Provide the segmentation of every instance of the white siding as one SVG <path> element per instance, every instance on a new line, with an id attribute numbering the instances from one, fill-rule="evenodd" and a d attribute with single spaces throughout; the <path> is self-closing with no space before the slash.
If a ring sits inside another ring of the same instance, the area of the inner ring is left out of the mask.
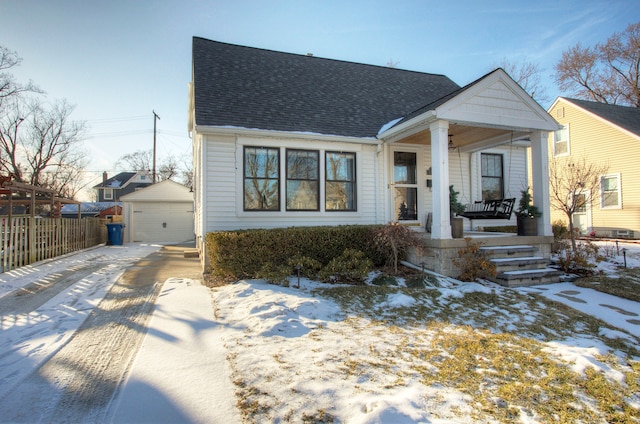
<path id="1" fill-rule="evenodd" d="M 469 199 L 464 199 L 464 203 L 471 203 L 482 199 L 481 158 L 481 153 L 499 154 L 503 155 L 503 163 L 505 198 L 516 198 L 516 203 L 514 207 L 514 212 L 517 207 L 521 191 L 526 189 L 529 185 L 528 180 L 527 155 L 524 147 L 506 145 L 505 146 L 488 149 L 470 154 L 469 159 L 471 180 L 469 192 L 471 195 Z M 482 227 L 516 225 L 516 218 L 513 213 L 510 220 L 499 219 L 497 220 L 475 220 L 473 221 L 465 220 L 465 225 L 473 225 L 473 228 Z"/>
<path id="2" fill-rule="evenodd" d="M 205 228 L 203 232 L 258 228 L 271 228 L 297 226 L 371 224 L 376 223 L 376 203 L 375 176 L 376 146 L 347 143 L 301 140 L 256 138 L 242 137 L 235 139 L 206 137 L 205 182 L 206 191 L 203 200 L 206 212 Z M 324 151 L 356 152 L 357 198 L 357 212 L 323 212 L 324 188 L 324 172 L 321 171 L 321 190 L 320 195 L 321 212 L 288 212 L 284 210 L 284 172 L 281 172 L 281 210 L 276 212 L 251 211 L 246 213 L 243 209 L 243 146 L 264 146 L 280 148 L 281 171 L 284 171 L 285 149 L 290 148 L 314 150 L 320 151 L 321 164 L 324 164 Z"/>
<path id="3" fill-rule="evenodd" d="M 504 126 L 509 127 L 548 130 L 555 128 L 555 124 L 542 108 L 523 92 L 519 86 L 505 74 L 496 72 L 469 88 L 459 95 L 437 108 L 438 118 L 455 122 L 479 123 Z"/>

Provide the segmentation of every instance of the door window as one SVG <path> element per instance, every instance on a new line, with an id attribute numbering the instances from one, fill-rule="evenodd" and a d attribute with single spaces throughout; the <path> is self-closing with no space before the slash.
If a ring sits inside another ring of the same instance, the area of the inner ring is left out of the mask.
<path id="1" fill-rule="evenodd" d="M 395 218 L 399 221 L 418 220 L 417 197 L 417 155 L 413 152 L 394 152 L 394 165 L 393 169 L 394 191 L 394 210 Z"/>

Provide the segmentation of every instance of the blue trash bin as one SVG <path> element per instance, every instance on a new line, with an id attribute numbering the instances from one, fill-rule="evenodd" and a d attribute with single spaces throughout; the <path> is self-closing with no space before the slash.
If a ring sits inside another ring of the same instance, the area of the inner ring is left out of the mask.
<path id="1" fill-rule="evenodd" d="M 123 245 L 123 223 L 108 223 L 106 224 L 108 231 L 108 238 L 107 245 Z"/>

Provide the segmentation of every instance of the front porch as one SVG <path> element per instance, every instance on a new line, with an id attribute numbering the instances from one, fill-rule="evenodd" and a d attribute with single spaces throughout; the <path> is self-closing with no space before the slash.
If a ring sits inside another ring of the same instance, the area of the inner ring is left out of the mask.
<path id="1" fill-rule="evenodd" d="M 493 281 L 504 286 L 513 287 L 558 282 L 559 273 L 549 267 L 553 236 L 518 236 L 514 233 L 498 233 L 471 231 L 466 231 L 463 238 L 440 239 L 434 238 L 427 232 L 419 233 L 424 241 L 424 248 L 419 254 L 415 249 L 411 251 L 407 259 L 413 265 L 447 276 L 455 278 L 460 274 L 460 270 L 454 263 L 454 259 L 459 258 L 459 250 L 467 246 L 467 238 L 481 244 L 481 248 L 485 250 L 496 266 L 498 272 L 497 276 Z"/>

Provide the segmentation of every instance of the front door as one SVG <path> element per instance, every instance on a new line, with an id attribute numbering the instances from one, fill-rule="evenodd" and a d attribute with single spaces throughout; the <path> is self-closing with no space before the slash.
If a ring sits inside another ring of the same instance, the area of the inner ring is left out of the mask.
<path id="1" fill-rule="evenodd" d="M 418 203 L 417 163 L 417 152 L 394 151 L 393 154 L 392 196 L 393 200 L 393 219 L 397 221 L 417 221 L 419 216 Z"/>
<path id="2" fill-rule="evenodd" d="M 575 200 L 578 206 L 576 208 L 572 216 L 573 226 L 581 235 L 587 234 L 590 218 L 590 205 L 589 198 L 586 192 L 576 195 Z"/>

